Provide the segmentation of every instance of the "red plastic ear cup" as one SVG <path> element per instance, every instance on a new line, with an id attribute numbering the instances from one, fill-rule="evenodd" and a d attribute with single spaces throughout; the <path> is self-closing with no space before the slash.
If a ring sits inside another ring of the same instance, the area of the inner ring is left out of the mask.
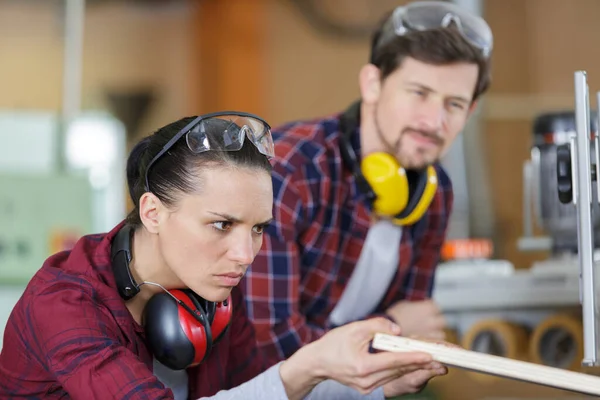
<path id="1" fill-rule="evenodd" d="M 231 295 L 223 302 L 217 303 L 215 307 L 213 320 L 211 326 L 212 335 L 213 339 L 213 343 L 216 343 L 223 335 L 226 331 L 231 321 L 233 309 L 232 308 Z"/>
<path id="2" fill-rule="evenodd" d="M 196 317 L 183 307 L 178 305 L 178 315 L 182 329 L 193 346 L 194 350 L 194 358 L 191 366 L 197 365 L 203 361 L 208 351 L 211 347 L 213 342 L 212 337 L 211 330 L 208 326 L 208 322 L 207 317 L 203 310 L 198 308 L 185 292 L 178 290 L 171 290 L 171 294 L 189 307 L 195 313 Z M 202 324 L 198 319 L 204 321 Z"/>

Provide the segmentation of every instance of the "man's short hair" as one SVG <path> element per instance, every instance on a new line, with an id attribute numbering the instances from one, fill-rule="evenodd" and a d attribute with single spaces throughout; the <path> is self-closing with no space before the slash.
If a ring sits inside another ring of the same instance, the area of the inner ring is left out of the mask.
<path id="1" fill-rule="evenodd" d="M 488 90 L 491 81 L 490 58 L 485 56 L 481 50 L 467 41 L 458 29 L 453 26 L 419 31 L 410 31 L 403 35 L 393 35 L 384 43 L 380 43 L 385 29 L 390 29 L 389 24 L 392 12 L 385 15 L 372 37 L 370 62 L 379 68 L 381 72 L 381 79 L 383 80 L 402 65 L 403 60 L 407 57 L 426 63 L 436 65 L 444 65 L 463 62 L 477 64 L 479 68 L 479 74 L 477 84 L 473 94 L 472 102 Z"/>

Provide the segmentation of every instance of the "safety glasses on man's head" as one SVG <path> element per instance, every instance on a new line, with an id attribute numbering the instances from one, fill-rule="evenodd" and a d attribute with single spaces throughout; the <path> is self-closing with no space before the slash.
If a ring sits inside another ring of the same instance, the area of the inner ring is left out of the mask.
<path id="1" fill-rule="evenodd" d="M 148 173 L 152 165 L 171 148 L 184 136 L 189 150 L 196 154 L 211 150 L 228 151 L 239 151 L 242 147 L 244 142 L 247 138 L 262 154 L 269 158 L 274 157 L 274 145 L 269 124 L 261 118 L 253 114 L 231 111 L 203 115 L 196 118 L 176 134 L 149 163 L 146 169 L 145 176 L 146 191 L 149 191 Z"/>
<path id="2" fill-rule="evenodd" d="M 493 36 L 490 28 L 484 19 L 456 5 L 447 2 L 437 1 L 418 1 L 395 9 L 391 17 L 385 24 L 382 35 L 377 45 L 378 48 L 395 36 L 401 36 L 411 31 L 421 31 L 431 29 L 448 27 L 453 24 L 468 42 L 482 51 L 482 55 L 486 58 L 490 56 L 493 46 Z"/>

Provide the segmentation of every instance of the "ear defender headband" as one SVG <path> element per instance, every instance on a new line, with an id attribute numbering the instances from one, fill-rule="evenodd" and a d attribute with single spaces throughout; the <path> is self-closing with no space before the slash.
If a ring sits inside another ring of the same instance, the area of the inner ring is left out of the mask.
<path id="1" fill-rule="evenodd" d="M 340 122 L 341 137 L 340 144 L 341 155 L 344 161 L 352 170 L 361 191 L 372 204 L 374 212 L 378 215 L 391 218 L 394 223 L 401 226 L 412 225 L 422 218 L 428 209 L 436 194 L 438 179 L 435 168 L 431 165 L 420 171 L 404 169 L 393 156 L 384 152 L 379 152 L 368 154 L 359 162 L 351 144 L 351 136 L 354 130 L 359 124 L 360 101 L 349 107 L 341 117 Z"/>
<path id="2" fill-rule="evenodd" d="M 111 257 L 112 267 L 119 293 L 124 300 L 129 300 L 139 293 L 141 285 L 148 284 L 161 287 L 163 291 L 151 297 L 146 306 L 143 313 L 143 324 L 149 348 L 156 359 L 164 365 L 174 370 L 180 370 L 200 364 L 207 358 L 214 345 L 222 338 L 229 327 L 232 315 L 231 297 L 220 303 L 206 301 L 189 289 L 167 291 L 160 285 L 150 282 L 144 282 L 138 285 L 133 278 L 129 265 L 131 258 L 131 235 L 133 231 L 131 226 L 125 225 L 114 238 L 111 249 Z"/>

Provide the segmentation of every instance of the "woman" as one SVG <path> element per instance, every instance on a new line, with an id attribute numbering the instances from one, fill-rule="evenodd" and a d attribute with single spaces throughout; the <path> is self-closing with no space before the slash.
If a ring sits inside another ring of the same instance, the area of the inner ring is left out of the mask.
<path id="1" fill-rule="evenodd" d="M 358 322 L 335 330 L 297 352 L 291 358 L 264 371 L 260 355 L 256 350 L 254 334 L 237 285 L 261 246 L 263 229 L 272 218 L 272 193 L 269 158 L 274 155 L 269 126 L 258 117 L 244 113 L 230 112 L 183 119 L 166 126 L 134 146 L 127 163 L 128 186 L 135 207 L 126 220 L 107 233 L 82 237 L 72 250 L 52 255 L 32 279 L 8 320 L 0 357 L 0 397 L 103 399 L 193 399 L 206 396 L 216 399 L 353 398 L 393 396 L 417 389 L 432 377 L 447 371 L 423 353 L 369 353 L 368 346 L 375 332 L 398 334 L 400 329 L 385 319 Z M 265 279 L 265 291 L 278 290 Z"/>

